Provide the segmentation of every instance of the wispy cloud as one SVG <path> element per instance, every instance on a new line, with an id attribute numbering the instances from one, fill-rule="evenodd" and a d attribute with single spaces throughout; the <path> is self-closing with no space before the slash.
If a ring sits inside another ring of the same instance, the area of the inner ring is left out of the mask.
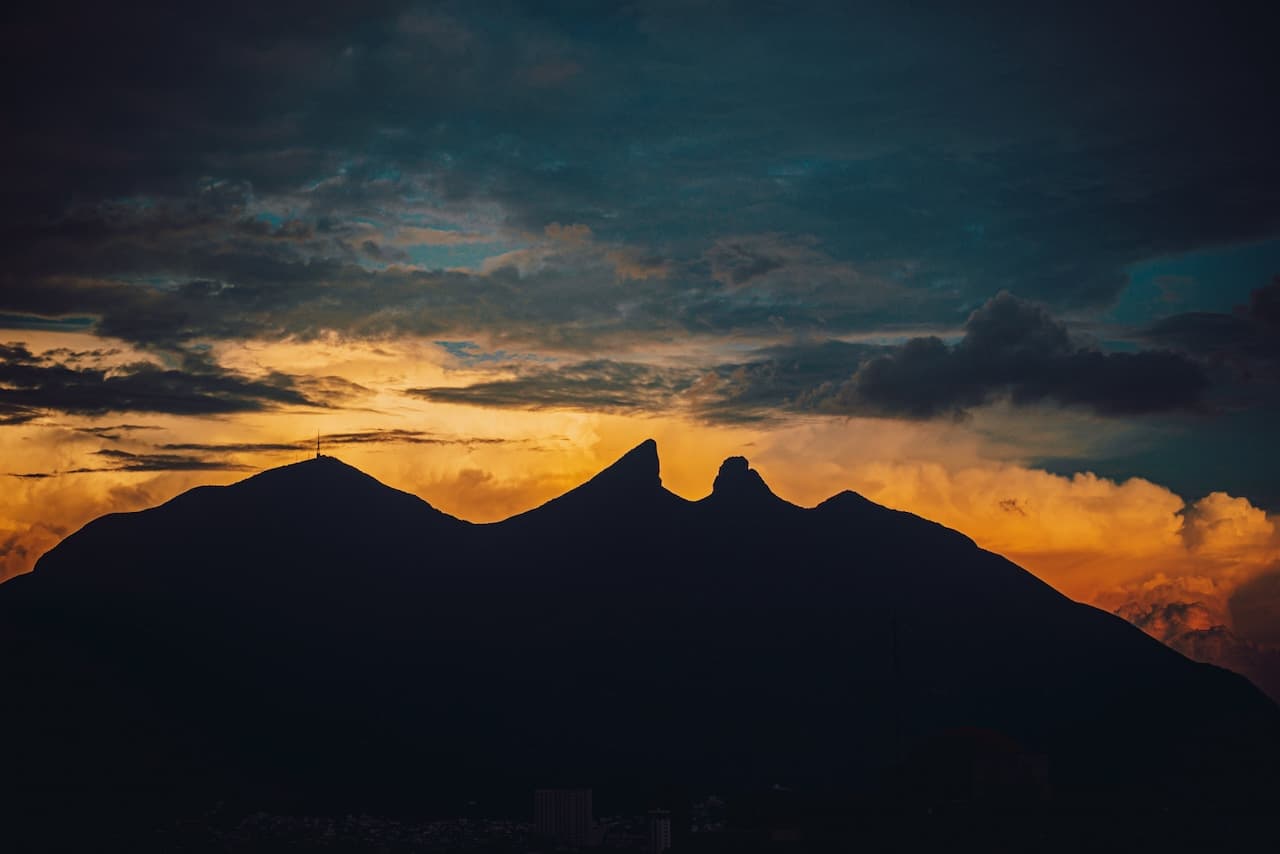
<path id="1" fill-rule="evenodd" d="M 291 378 L 277 375 L 263 379 L 251 379 L 204 362 L 182 371 L 147 362 L 109 368 L 84 366 L 61 362 L 48 354 L 36 354 L 21 344 L 0 345 L 0 417 L 10 423 L 22 423 L 52 412 L 80 415 L 98 415 L 110 412 L 162 413 L 181 415 L 213 415 L 262 410 L 281 405 L 314 406 L 318 404 L 295 389 Z"/>

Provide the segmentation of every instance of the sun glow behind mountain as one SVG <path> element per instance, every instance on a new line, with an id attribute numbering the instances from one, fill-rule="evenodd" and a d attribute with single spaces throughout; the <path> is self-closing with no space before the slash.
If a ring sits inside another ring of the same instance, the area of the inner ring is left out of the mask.
<path id="1" fill-rule="evenodd" d="M 1016 416 L 999 410 L 962 422 L 800 418 L 775 423 L 709 424 L 688 415 L 593 413 L 562 405 L 528 410 L 422 401 L 405 389 L 464 384 L 477 375 L 435 344 L 404 341 L 368 343 L 333 340 L 326 342 L 247 343 L 219 348 L 218 359 L 251 377 L 285 369 L 348 389 L 346 406 L 330 409 L 302 407 L 210 418 L 172 415 L 122 418 L 61 418 L 58 423 L 10 427 L 0 434 L 0 450 L 11 473 L 43 477 L 9 477 L 3 520 L 8 575 L 28 570 L 43 549 L 98 514 L 148 506 L 196 483 L 227 483 L 257 469 L 307 457 L 319 432 L 323 448 L 461 518 L 487 523 L 522 512 L 576 485 L 647 434 L 658 437 L 665 451 L 664 483 L 688 499 L 707 494 L 714 474 L 705 461 L 747 452 L 784 497 L 808 507 L 845 488 L 963 530 L 985 547 L 1010 556 L 1074 598 L 1110 607 L 1172 591 L 1210 603 L 1218 620 L 1227 621 L 1230 593 L 1280 560 L 1275 520 L 1243 499 L 1217 493 L 1186 500 L 1161 485 L 1140 479 L 1118 481 L 1087 474 L 1060 476 L 1026 464 L 1023 449 L 999 435 Z M 30 336 L 33 351 L 72 344 L 68 336 Z M 1074 441 L 1071 430 L 1055 412 L 1056 427 L 1042 441 Z M 122 347 L 115 359 L 124 364 L 139 356 Z"/>
<path id="2" fill-rule="evenodd" d="M 28 571 L 43 552 L 98 514 L 149 507 L 199 483 L 224 483 L 324 448 L 464 519 L 498 521 L 564 492 L 647 435 L 663 444 L 665 484 L 689 499 L 710 491 L 713 460 L 744 453 L 784 498 L 809 506 L 845 488 L 957 528 L 1074 597 L 1118 612 L 1186 652 L 1225 663 L 1274 657 L 1280 601 L 1280 459 L 1273 442 L 1280 401 L 1280 183 L 1269 104 L 1279 83 L 1270 30 L 1234 8 L 1182 12 L 1138 2 L 1097 15 L 1075 3 L 1049 9 L 808 3 L 786 13 L 747 4 L 402 3 L 309 5 L 304 22 L 288 4 L 235 4 L 123 16 L 109 6 L 25 7 L 15 24 L 5 200 L 0 211 L 0 580 Z"/>

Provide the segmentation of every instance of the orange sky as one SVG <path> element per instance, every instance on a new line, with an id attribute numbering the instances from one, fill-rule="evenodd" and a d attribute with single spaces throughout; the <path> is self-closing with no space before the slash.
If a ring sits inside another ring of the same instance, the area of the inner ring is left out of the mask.
<path id="1" fill-rule="evenodd" d="M 1238 585 L 1280 562 L 1276 520 L 1243 500 L 1218 492 L 1185 500 L 1159 484 L 1137 479 L 1117 483 L 1085 472 L 1067 478 L 1027 467 L 1015 449 L 1000 440 L 1002 416 L 998 408 L 965 421 L 914 422 L 879 419 L 812 418 L 729 426 L 702 423 L 680 414 L 657 417 L 594 414 L 568 410 L 504 410 L 424 402 L 398 392 L 406 388 L 466 383 L 473 375 L 427 343 L 411 341 L 353 342 L 335 339 L 311 343 L 241 344 L 218 351 L 221 362 L 252 376 L 283 368 L 313 376 L 339 377 L 362 388 L 342 411 L 310 409 L 207 418 L 164 416 L 51 417 L 0 431 L 0 471 L 10 474 L 51 473 L 97 466 L 97 450 L 149 453 L 168 444 L 297 443 L 294 451 L 209 451 L 205 454 L 245 467 L 235 471 L 98 472 L 6 479 L 0 511 L 3 576 L 26 572 L 42 552 L 97 514 L 151 506 L 199 483 L 229 483 L 260 469 L 306 457 L 313 435 L 395 430 L 414 431 L 418 442 L 371 442 L 332 447 L 328 451 L 395 487 L 414 492 L 447 512 L 474 521 L 493 521 L 530 508 L 581 482 L 648 436 L 658 439 L 664 484 L 688 499 L 707 495 L 720 460 L 735 453 L 747 456 L 780 496 L 808 506 L 846 488 L 961 530 L 985 547 L 1006 555 L 1074 598 L 1113 608 L 1147 590 L 1170 584 L 1226 614 L 1225 599 Z M 1040 433 L 1048 451 L 1106 431 L 1102 424 L 1075 422 L 1057 412 Z M 75 343 L 70 335 L 26 334 L 27 344 L 37 352 Z M 113 431 L 114 440 L 76 429 L 126 424 L 142 428 Z M 138 356 L 119 343 L 113 358 L 125 362 Z"/>

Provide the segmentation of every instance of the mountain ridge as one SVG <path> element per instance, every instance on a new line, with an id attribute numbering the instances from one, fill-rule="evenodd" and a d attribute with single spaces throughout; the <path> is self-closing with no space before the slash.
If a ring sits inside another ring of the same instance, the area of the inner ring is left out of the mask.
<path id="1" fill-rule="evenodd" d="M 1051 760 L 1055 788 L 1077 797 L 1124 791 L 1127 797 L 1259 798 L 1279 789 L 1280 710 L 1241 677 L 1187 660 L 1118 618 L 1072 601 L 1023 569 L 943 526 L 843 491 L 808 509 L 778 499 L 743 457 L 726 460 L 708 497 L 690 502 L 663 488 L 656 445 L 650 439 L 580 486 L 528 512 L 481 526 L 458 520 L 331 457 L 279 467 L 224 487 L 199 488 L 149 510 L 97 519 L 47 553 L 22 584 L 0 586 L 0 640 L 15 653 L 0 664 L 14 699 L 0 710 L 0 731 L 25 735 L 4 740 L 5 760 L 36 793 L 77 779 L 88 791 L 156 785 L 199 793 L 261 780 L 273 791 L 345 804 L 447 798 L 454 789 L 523 791 L 542 779 L 576 779 L 623 787 L 669 779 L 717 790 L 779 782 L 820 787 L 875 787 L 908 750 L 951 728 L 979 726 Z M 1189 778 L 1173 744 L 1189 745 L 1197 772 Z M 93 718 L 80 714 L 90 700 L 101 709 Z M 70 749 L 56 733 L 77 733 Z"/>

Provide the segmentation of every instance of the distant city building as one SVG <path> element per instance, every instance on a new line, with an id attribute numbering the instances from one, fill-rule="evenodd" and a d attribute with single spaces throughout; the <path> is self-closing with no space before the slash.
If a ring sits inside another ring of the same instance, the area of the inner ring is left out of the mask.
<path id="1" fill-rule="evenodd" d="M 572 847 L 585 847 L 595 843 L 595 824 L 593 815 L 592 790 L 588 788 L 569 789 L 540 789 L 535 791 L 535 830 L 540 835 Z"/>
<path id="2" fill-rule="evenodd" d="M 662 810 L 656 810 L 649 813 L 649 854 L 661 854 L 671 848 L 671 817 L 669 812 Z"/>

